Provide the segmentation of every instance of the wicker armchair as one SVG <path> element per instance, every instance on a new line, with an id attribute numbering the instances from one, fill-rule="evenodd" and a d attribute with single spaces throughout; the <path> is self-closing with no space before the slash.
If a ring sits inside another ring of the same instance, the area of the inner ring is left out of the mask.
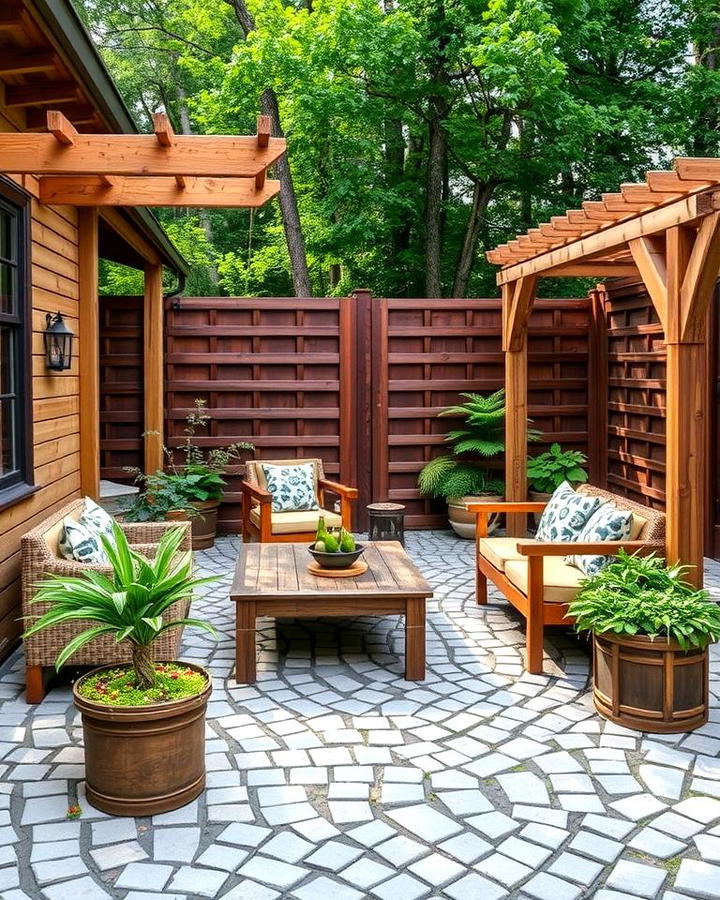
<path id="1" fill-rule="evenodd" d="M 46 611 L 46 604 L 31 604 L 38 582 L 48 575 L 78 576 L 89 568 L 88 564 L 64 559 L 59 556 L 58 544 L 64 518 L 69 516 L 78 520 L 84 508 L 84 500 L 80 499 L 73 502 L 54 513 L 50 518 L 22 537 L 21 546 L 22 568 L 22 615 L 35 617 Z M 45 669 L 54 665 L 58 653 L 72 637 L 84 630 L 89 623 L 81 620 L 47 629 L 24 641 L 26 669 L 26 698 L 28 703 L 40 703 L 45 695 Z M 191 550 L 190 522 L 152 522 L 148 523 L 120 523 L 133 549 L 152 557 L 162 536 L 171 528 L 182 527 L 186 532 L 180 549 Z M 128 663 L 131 657 L 127 646 L 116 643 L 112 637 L 103 635 L 82 647 L 72 658 L 72 664 L 95 666 Z M 155 642 L 155 654 L 158 659 L 172 659 L 178 656 L 183 629 L 179 627 L 164 632 Z M 177 603 L 168 609 L 166 618 L 182 617 L 188 613 L 189 601 Z M 110 574 L 109 567 L 91 566 L 97 571 Z"/>

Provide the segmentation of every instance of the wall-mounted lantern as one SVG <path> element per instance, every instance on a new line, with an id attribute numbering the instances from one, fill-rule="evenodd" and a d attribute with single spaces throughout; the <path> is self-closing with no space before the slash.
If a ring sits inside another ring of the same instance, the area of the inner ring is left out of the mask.
<path id="1" fill-rule="evenodd" d="M 54 315 L 48 313 L 46 317 L 46 328 L 43 334 L 44 340 L 47 368 L 54 371 L 68 370 L 71 366 L 72 360 L 72 345 L 74 334 L 67 326 L 60 312 Z"/>

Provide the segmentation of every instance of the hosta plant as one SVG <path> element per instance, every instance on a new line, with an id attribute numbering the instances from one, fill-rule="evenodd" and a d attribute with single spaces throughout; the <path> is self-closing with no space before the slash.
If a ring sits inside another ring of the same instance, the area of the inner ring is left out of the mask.
<path id="1" fill-rule="evenodd" d="M 588 475 L 583 467 L 587 461 L 586 455 L 579 451 L 571 450 L 562 450 L 559 444 L 553 443 L 547 452 L 528 459 L 527 468 L 528 485 L 530 489 L 542 493 L 551 493 L 561 484 L 566 481 L 572 484 L 585 483 L 588 479 Z"/>
<path id="2" fill-rule="evenodd" d="M 654 554 L 646 556 L 630 555 L 621 550 L 616 559 L 604 567 L 599 573 L 584 581 L 575 599 L 569 604 L 568 615 L 576 618 L 575 629 L 604 633 L 610 632 L 620 635 L 637 635 L 674 640 L 684 650 L 695 647 L 702 648 L 720 637 L 720 606 L 710 599 L 707 591 L 695 588 L 683 579 L 688 567 L 677 565 L 667 567 L 663 559 Z"/>
<path id="3" fill-rule="evenodd" d="M 47 628 L 79 620 L 93 623 L 69 641 L 58 655 L 55 667 L 59 670 L 85 644 L 102 635 L 112 635 L 117 643 L 130 644 L 135 688 L 145 692 L 155 688 L 158 675 L 153 658 L 153 644 L 156 638 L 166 630 L 182 625 L 197 627 L 217 637 L 215 629 L 208 623 L 198 619 L 184 618 L 163 621 L 163 615 L 174 603 L 190 598 L 195 588 L 214 581 L 217 577 L 193 578 L 191 552 L 178 552 L 183 536 L 183 528 L 169 529 L 159 542 L 155 558 L 149 559 L 132 549 L 123 530 L 115 522 L 112 541 L 103 535 L 103 543 L 112 572 L 108 575 L 88 568 L 78 577 L 50 576 L 41 582 L 33 602 L 47 604 L 48 609 L 31 623 L 24 634 L 26 638 Z"/>

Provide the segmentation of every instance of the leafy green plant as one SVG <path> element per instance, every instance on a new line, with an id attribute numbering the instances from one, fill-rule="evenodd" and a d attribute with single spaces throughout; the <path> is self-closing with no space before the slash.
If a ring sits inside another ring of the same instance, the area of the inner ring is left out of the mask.
<path id="1" fill-rule="evenodd" d="M 583 483 L 588 480 L 588 475 L 583 467 L 587 461 L 587 457 L 581 451 L 563 450 L 558 443 L 553 443 L 547 452 L 528 459 L 527 468 L 528 486 L 533 490 L 544 493 L 551 493 L 566 480 L 572 484 Z"/>
<path id="2" fill-rule="evenodd" d="M 422 494 L 431 497 L 450 499 L 483 494 L 503 494 L 504 486 L 502 480 L 492 477 L 490 473 L 471 463 L 445 455 L 431 460 L 421 471 L 418 478 L 418 483 Z"/>
<path id="3" fill-rule="evenodd" d="M 195 588 L 217 580 L 217 576 L 192 578 L 192 552 L 178 553 L 184 530 L 180 528 L 171 529 L 161 538 L 154 559 L 149 559 L 132 549 L 123 530 L 114 522 L 112 541 L 103 535 L 102 540 L 112 572 L 109 576 L 88 567 L 79 577 L 50 576 L 41 582 L 33 602 L 47 604 L 49 608 L 27 628 L 24 637 L 29 637 L 47 628 L 78 620 L 87 620 L 93 624 L 71 639 L 59 653 L 55 663 L 58 670 L 84 645 L 100 635 L 112 635 L 118 643 L 130 643 L 136 686 L 144 690 L 154 688 L 156 677 L 152 649 L 155 639 L 166 630 L 182 625 L 200 628 L 217 637 L 216 631 L 210 624 L 198 619 L 184 618 L 163 622 L 163 613 L 176 602 L 190 597 Z"/>
<path id="4" fill-rule="evenodd" d="M 610 563 L 596 575 L 584 581 L 576 598 L 569 604 L 568 615 L 576 618 L 576 630 L 591 630 L 598 633 L 610 632 L 622 635 L 644 635 L 654 638 L 660 636 L 677 641 L 681 648 L 702 647 L 720 638 L 720 607 L 710 599 L 707 591 L 697 589 L 682 579 L 688 568 L 678 565 L 667 567 L 664 560 L 653 554 L 645 557 L 630 555 L 621 550 L 616 560 Z"/>
<path id="5" fill-rule="evenodd" d="M 254 445 L 247 442 L 236 442 L 225 447 L 213 448 L 206 452 L 196 442 L 196 431 L 207 427 L 212 418 L 205 412 L 206 402 L 201 399 L 195 399 L 195 409 L 186 418 L 185 438 L 179 449 L 183 459 L 182 463 L 176 463 L 174 452 L 164 446 L 163 450 L 168 463 L 168 471 L 160 471 L 147 475 L 137 468 L 126 468 L 144 488 L 126 513 L 128 521 L 156 521 L 165 519 L 169 511 L 180 510 L 191 516 L 197 512 L 192 505 L 201 502 L 219 500 L 226 483 L 222 476 L 229 464 L 235 459 L 241 458 L 242 451 L 254 450 Z"/>

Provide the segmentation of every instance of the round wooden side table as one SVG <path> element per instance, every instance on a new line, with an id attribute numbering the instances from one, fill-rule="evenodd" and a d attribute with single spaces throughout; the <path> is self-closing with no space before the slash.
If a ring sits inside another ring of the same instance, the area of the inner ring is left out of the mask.
<path id="1" fill-rule="evenodd" d="M 370 504 L 366 507 L 369 519 L 369 541 L 376 541 L 388 540 L 393 541 L 399 541 L 404 547 L 404 524 L 405 506 L 401 504 L 384 502 Z"/>

